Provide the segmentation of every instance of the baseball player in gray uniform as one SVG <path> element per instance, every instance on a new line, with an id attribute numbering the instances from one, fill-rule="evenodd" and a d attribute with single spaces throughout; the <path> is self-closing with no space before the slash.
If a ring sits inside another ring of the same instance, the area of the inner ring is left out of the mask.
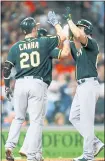
<path id="1" fill-rule="evenodd" d="M 53 64 L 52 60 L 55 59 L 59 59 L 67 56 L 68 52 L 68 51 L 66 52 L 65 50 L 69 50 L 68 48 L 69 44 L 69 40 L 68 42 L 68 46 L 67 43 L 67 41 L 64 41 L 63 50 L 64 51 L 63 54 L 59 55 L 61 54 L 59 54 L 61 50 L 60 50 L 57 48 L 53 49 L 50 54 L 49 61 L 47 61 L 46 66 L 45 64 L 46 70 L 44 72 L 43 77 L 44 83 L 45 81 L 48 85 L 49 86 L 52 80 L 52 64 Z M 19 153 L 21 156 L 25 156 L 26 158 L 27 154 L 28 146 L 29 139 L 28 141 L 27 135 L 24 140 L 23 144 L 19 152 Z M 47 30 L 42 28 L 37 31 L 39 31 L 38 34 L 39 37 L 50 36 L 48 35 L 47 34 Z M 48 92 L 46 92 L 48 88 L 47 89 L 45 85 L 44 96 L 44 103 L 43 103 L 45 111 L 44 114 L 46 114 L 46 109 L 47 97 L 46 93 Z M 42 148 L 41 146 L 40 144 L 40 148 Z M 42 149 L 41 150 L 42 152 Z"/>
<path id="2" fill-rule="evenodd" d="M 43 105 L 44 101 L 45 92 L 47 88 L 48 84 L 43 80 L 43 74 L 45 74 L 46 67 L 45 69 L 46 64 L 49 60 L 50 55 L 51 51 L 59 45 L 59 42 L 63 42 L 64 41 L 66 37 L 61 33 L 62 29 L 58 23 L 57 19 L 56 18 L 55 24 L 55 28 L 59 36 L 49 37 L 43 37 L 37 38 L 37 26 L 36 22 L 32 17 L 28 17 L 22 21 L 20 25 L 22 30 L 25 35 L 25 39 L 17 42 L 17 43 L 12 46 L 8 54 L 7 59 L 4 66 L 4 73 L 5 89 L 7 97 L 10 101 L 12 94 L 10 86 L 10 75 L 12 67 L 15 66 L 17 72 L 15 76 L 16 81 L 15 85 L 14 94 L 14 105 L 15 117 L 12 122 L 9 133 L 8 138 L 5 145 L 6 155 L 6 159 L 9 161 L 14 161 L 14 158 L 12 154 L 14 148 L 15 148 L 18 141 L 22 124 L 24 122 L 27 109 L 28 109 L 30 120 L 30 125 L 26 134 L 29 141 L 28 144 L 27 156 L 27 160 L 32 161 L 43 161 L 41 149 L 42 143 L 41 145 L 42 137 L 42 127 L 45 114 L 44 113 L 45 110 Z M 59 57 L 60 56 L 66 53 L 68 54 L 69 48 L 69 44 L 68 46 L 68 50 L 63 51 L 58 49 L 57 53 Z"/>
<path id="3" fill-rule="evenodd" d="M 67 21 L 70 29 L 73 35 L 72 41 L 70 41 L 70 43 L 71 53 L 76 63 L 76 79 L 78 84 L 77 88 L 76 93 L 73 100 L 70 113 L 70 117 L 69 119 L 70 121 L 83 137 L 84 139 L 83 151 L 83 155 L 77 158 L 74 158 L 74 161 L 93 161 L 94 157 L 104 148 L 104 144 L 95 136 L 94 131 L 94 126 L 95 108 L 96 102 L 99 96 L 99 83 L 97 77 L 97 56 L 99 52 L 99 48 L 97 43 L 95 39 L 92 38 L 93 25 L 88 21 L 83 19 L 81 20 L 75 25 L 72 20 L 71 15 L 71 11 L 69 7 L 67 7 L 65 12 L 64 17 Z"/>

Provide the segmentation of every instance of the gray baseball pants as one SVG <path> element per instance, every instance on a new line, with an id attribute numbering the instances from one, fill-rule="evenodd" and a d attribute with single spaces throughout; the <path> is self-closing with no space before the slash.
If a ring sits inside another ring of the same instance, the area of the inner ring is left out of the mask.
<path id="1" fill-rule="evenodd" d="M 44 98 L 45 89 L 47 89 L 47 84 L 42 81 L 43 80 L 37 79 L 33 79 L 33 77 L 29 76 L 28 77 L 24 77 L 26 78 L 16 80 L 16 82 L 14 92 L 14 105 L 15 117 L 13 121 L 12 122 L 9 133 L 8 138 L 5 145 L 5 149 L 10 148 L 12 149 L 15 148 L 19 138 L 20 132 L 21 127 L 25 119 L 27 109 L 28 109 L 30 121 L 30 125 L 29 127 L 26 135 L 28 140 L 29 140 L 28 142 L 27 159 L 30 160 L 35 160 L 35 156 L 37 153 L 41 153 L 42 131 L 43 122 L 45 114 Z M 47 93 L 47 90 L 46 91 Z"/>

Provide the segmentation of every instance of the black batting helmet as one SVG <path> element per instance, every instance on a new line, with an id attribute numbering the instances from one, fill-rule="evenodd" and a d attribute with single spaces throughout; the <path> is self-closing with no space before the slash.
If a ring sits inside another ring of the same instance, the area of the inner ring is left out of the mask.
<path id="1" fill-rule="evenodd" d="M 28 34 L 31 33 L 33 28 L 37 25 L 39 24 L 37 23 L 36 23 L 35 19 L 31 17 L 28 17 L 24 19 L 20 24 L 20 26 L 24 34 Z"/>
<path id="2" fill-rule="evenodd" d="M 40 37 L 47 36 L 48 33 L 46 29 L 42 28 L 38 29 L 38 37 Z"/>
<path id="3" fill-rule="evenodd" d="M 93 26 L 91 22 L 87 20 L 83 19 L 82 19 L 78 21 L 76 25 L 77 26 L 82 26 L 86 28 L 84 30 L 87 35 L 92 35 L 93 30 Z"/>

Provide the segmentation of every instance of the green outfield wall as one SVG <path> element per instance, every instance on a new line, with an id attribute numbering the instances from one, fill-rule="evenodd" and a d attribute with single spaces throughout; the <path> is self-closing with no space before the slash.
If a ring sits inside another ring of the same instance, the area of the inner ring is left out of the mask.
<path id="1" fill-rule="evenodd" d="M 56 158 L 60 157 L 65 158 L 69 158 L 76 157 L 82 154 L 82 142 L 83 142 L 82 138 L 79 134 L 78 132 L 74 131 L 57 131 L 59 130 L 55 131 L 54 130 L 52 131 L 44 131 L 43 134 L 43 154 L 45 158 Z M 19 141 L 15 150 L 14 151 L 14 155 L 15 157 L 19 157 L 19 153 L 18 152 L 20 148 L 22 145 L 25 135 L 26 132 L 24 131 L 22 131 L 20 136 Z M 7 131 L 3 131 L 1 136 L 2 140 L 2 158 L 5 158 L 4 147 L 4 145 L 6 141 L 8 133 Z M 104 132 L 102 131 L 96 131 L 96 136 L 98 136 L 103 142 L 104 140 Z M 104 151 L 102 151 L 98 156 L 98 158 L 104 158 Z"/>

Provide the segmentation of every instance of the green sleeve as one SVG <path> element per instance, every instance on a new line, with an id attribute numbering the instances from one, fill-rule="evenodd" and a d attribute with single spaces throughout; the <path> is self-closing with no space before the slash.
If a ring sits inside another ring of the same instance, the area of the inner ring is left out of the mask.
<path id="1" fill-rule="evenodd" d="M 50 36 L 52 37 L 47 37 L 47 43 L 49 52 L 58 46 L 59 46 L 60 42 L 60 37 L 58 36 Z"/>
<path id="2" fill-rule="evenodd" d="M 56 48 L 54 49 L 50 52 L 50 55 L 52 58 L 59 59 L 61 55 L 61 51 L 63 51 L 57 48 Z"/>
<path id="3" fill-rule="evenodd" d="M 8 62 L 12 64 L 14 67 L 15 63 L 15 55 L 14 57 L 15 52 L 13 48 L 13 46 L 9 51 L 6 62 Z"/>
<path id="4" fill-rule="evenodd" d="M 70 44 L 71 54 L 74 60 L 76 61 L 77 57 L 76 53 L 77 53 L 75 45 L 73 41 L 70 41 Z"/>
<path id="5" fill-rule="evenodd" d="M 99 53 L 99 47 L 95 39 L 91 38 L 88 37 L 87 42 L 87 44 L 83 47 L 86 47 L 87 48 L 95 51 L 95 53 Z"/>

